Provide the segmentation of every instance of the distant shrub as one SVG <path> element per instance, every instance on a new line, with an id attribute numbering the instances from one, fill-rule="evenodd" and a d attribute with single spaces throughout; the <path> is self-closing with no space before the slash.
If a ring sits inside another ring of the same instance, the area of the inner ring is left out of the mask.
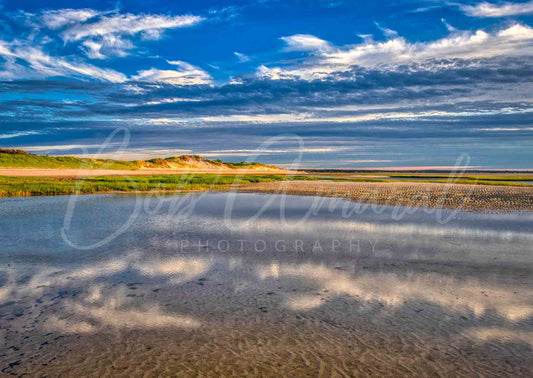
<path id="1" fill-rule="evenodd" d="M 17 155 L 34 155 L 23 150 L 17 149 L 4 149 L 0 148 L 0 153 L 6 154 Z"/>

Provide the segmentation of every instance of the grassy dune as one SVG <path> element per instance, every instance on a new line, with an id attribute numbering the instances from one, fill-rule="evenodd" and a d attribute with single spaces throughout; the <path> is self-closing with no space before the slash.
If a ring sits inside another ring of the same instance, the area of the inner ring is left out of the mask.
<path id="1" fill-rule="evenodd" d="M 66 156 L 45 156 L 32 154 L 21 150 L 0 149 L 0 167 L 11 168 L 48 168 L 93 169 L 134 170 L 143 168 L 148 169 L 152 168 L 157 169 L 163 168 L 168 169 L 198 168 L 213 169 L 232 169 L 281 170 L 277 167 L 254 162 L 241 162 L 237 163 L 223 162 L 220 160 L 209 160 L 196 155 L 184 155 L 176 157 L 171 157 L 163 159 L 159 158 L 144 161 L 138 160 L 130 161 L 97 159 L 81 158 Z"/>
<path id="2" fill-rule="evenodd" d="M 127 161 L 105 160 L 79 158 L 66 156 L 62 157 L 44 156 L 27 153 L 21 150 L 0 150 L 0 167 L 19 168 L 71 168 L 75 169 L 79 168 L 112 169 L 136 169 L 140 168 L 139 164 L 134 161 Z"/>

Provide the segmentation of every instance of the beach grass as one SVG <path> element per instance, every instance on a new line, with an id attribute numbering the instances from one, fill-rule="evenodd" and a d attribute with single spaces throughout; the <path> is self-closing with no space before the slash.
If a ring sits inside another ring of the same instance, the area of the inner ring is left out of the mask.
<path id="1" fill-rule="evenodd" d="M 26 177 L 0 176 L 0 197 L 44 196 L 51 195 L 84 194 L 118 192 L 145 192 L 154 191 L 169 192 L 188 191 L 221 190 L 237 185 L 262 182 L 291 181 L 320 181 L 351 182 L 384 182 L 388 180 L 359 178 L 327 178 L 297 175 L 293 176 L 274 174 L 247 174 L 243 175 L 231 174 L 224 175 L 205 173 L 191 173 L 189 174 L 154 175 L 110 176 L 99 176 L 79 178 L 71 177 Z"/>
<path id="2" fill-rule="evenodd" d="M 16 154 L 0 153 L 0 167 L 27 168 L 62 168 L 81 169 L 85 168 L 104 169 L 139 169 L 139 164 L 135 161 L 127 161 L 111 160 L 95 159 L 81 158 L 66 156 L 45 156 L 30 154 Z"/>
<path id="3" fill-rule="evenodd" d="M 8 197 L 54 195 L 83 194 L 115 192 L 138 192 L 161 191 L 176 192 L 181 191 L 218 190 L 229 188 L 233 185 L 246 184 L 267 181 L 280 181 L 285 179 L 285 175 L 228 175 L 206 174 L 183 174 L 181 175 L 157 175 L 135 176 L 102 176 L 81 178 L 37 177 L 16 177 L 0 176 L 0 197 Z"/>

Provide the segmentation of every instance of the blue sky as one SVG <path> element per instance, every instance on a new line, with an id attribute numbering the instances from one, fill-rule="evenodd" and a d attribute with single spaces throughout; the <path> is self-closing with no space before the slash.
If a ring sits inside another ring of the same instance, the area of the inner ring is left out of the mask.
<path id="1" fill-rule="evenodd" d="M 499 2 L 414 0 L 373 2 L 333 0 L 283 1 L 267 0 L 245 1 L 46 1 L 12 1 L 0 0 L 0 146 L 56 155 L 75 155 L 100 152 L 105 156 L 141 159 L 193 153 L 230 161 L 246 160 L 259 146 L 267 146 L 254 160 L 283 165 L 300 156 L 304 167 L 354 167 L 453 166 L 459 155 L 469 154 L 472 167 L 533 169 L 533 59 L 533 1 Z M 98 147 L 116 129 L 121 130 L 102 152 Z M 115 155 L 126 132 L 129 139 L 125 152 Z"/>

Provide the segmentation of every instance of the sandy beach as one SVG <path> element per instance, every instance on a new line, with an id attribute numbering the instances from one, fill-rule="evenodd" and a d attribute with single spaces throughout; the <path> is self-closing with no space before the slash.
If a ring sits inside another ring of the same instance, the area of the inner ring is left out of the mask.
<path id="1" fill-rule="evenodd" d="M 495 211 L 533 211 L 533 189 L 529 187 L 522 187 L 487 185 L 478 185 L 443 183 L 404 182 L 339 182 L 317 181 L 289 181 L 284 182 L 266 182 L 240 186 L 238 190 L 244 192 L 269 193 L 281 193 L 312 196 L 320 196 L 344 198 L 359 202 L 384 205 L 434 208 L 459 209 L 488 212 Z"/>

